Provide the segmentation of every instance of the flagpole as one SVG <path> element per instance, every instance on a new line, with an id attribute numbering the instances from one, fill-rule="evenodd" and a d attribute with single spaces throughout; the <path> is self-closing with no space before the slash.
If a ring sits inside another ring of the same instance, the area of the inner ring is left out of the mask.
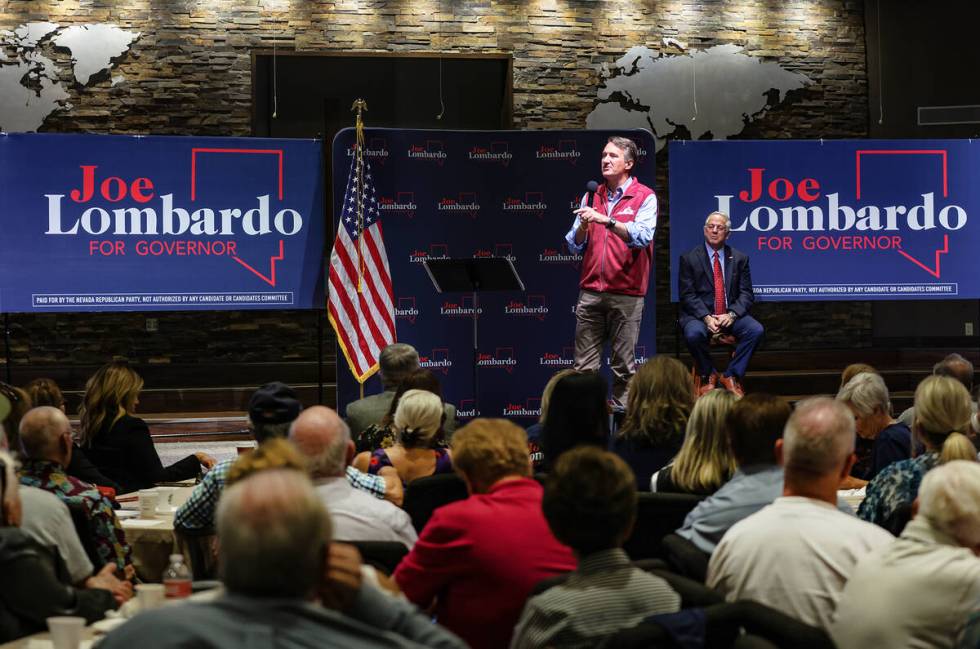
<path id="1" fill-rule="evenodd" d="M 363 293 L 364 262 L 363 247 L 363 239 L 364 223 L 363 218 L 364 200 L 363 196 L 364 168 L 363 150 L 364 146 L 363 120 L 362 115 L 367 109 L 367 102 L 359 97 L 353 104 L 351 110 L 356 112 L 355 131 L 356 135 L 355 156 L 355 173 L 357 209 L 357 238 L 358 262 L 357 293 Z M 364 380 L 359 380 L 360 399 L 364 399 Z"/>

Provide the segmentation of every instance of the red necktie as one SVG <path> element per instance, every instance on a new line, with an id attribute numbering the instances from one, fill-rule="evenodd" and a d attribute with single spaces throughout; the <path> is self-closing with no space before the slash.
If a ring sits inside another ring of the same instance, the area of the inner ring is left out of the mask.
<path id="1" fill-rule="evenodd" d="M 713 272 L 714 270 L 714 292 L 715 302 L 714 315 L 720 315 L 726 313 L 724 279 L 717 250 L 714 254 Z"/>

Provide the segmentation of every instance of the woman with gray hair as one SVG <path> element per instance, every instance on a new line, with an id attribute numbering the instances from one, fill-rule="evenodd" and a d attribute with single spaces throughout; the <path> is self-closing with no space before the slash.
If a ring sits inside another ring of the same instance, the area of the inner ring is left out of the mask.
<path id="1" fill-rule="evenodd" d="M 911 457 L 911 431 L 908 426 L 892 418 L 889 392 L 881 376 L 870 372 L 862 372 L 850 379 L 838 392 L 836 400 L 844 403 L 854 415 L 857 437 L 873 441 L 869 463 L 864 466 L 856 467 L 851 473 L 854 479 L 846 488 L 858 488 L 864 486 L 886 467 L 891 464 Z"/>
<path id="2" fill-rule="evenodd" d="M 445 414 L 441 397 L 428 391 L 415 389 L 404 393 L 399 401 L 392 425 L 398 440 L 392 446 L 358 454 L 354 459 L 353 466 L 360 471 L 378 475 L 385 467 L 393 467 L 404 484 L 419 478 L 441 473 L 450 473 L 453 469 L 449 450 L 437 446 L 437 434 L 443 425 Z"/>
<path id="3" fill-rule="evenodd" d="M 956 460 L 934 469 L 924 476 L 914 510 L 917 514 L 894 543 L 862 559 L 844 588 L 830 632 L 838 649 L 863 649 L 867 647 L 953 647 L 957 635 L 964 626 L 980 597 L 980 494 L 980 463 Z"/>

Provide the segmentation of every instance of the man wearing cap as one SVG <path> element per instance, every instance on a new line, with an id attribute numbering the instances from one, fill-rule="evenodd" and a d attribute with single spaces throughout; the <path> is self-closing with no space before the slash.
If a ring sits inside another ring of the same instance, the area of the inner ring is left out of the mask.
<path id="1" fill-rule="evenodd" d="M 287 437 L 290 426 L 303 408 L 294 390 L 282 382 L 272 382 L 260 387 L 251 397 L 248 406 L 250 428 L 257 443 L 261 444 L 268 439 Z M 188 500 L 176 510 L 174 521 L 175 528 L 186 530 L 199 530 L 213 528 L 216 508 L 228 474 L 237 457 L 232 457 L 216 464 L 195 488 Z M 367 491 L 378 498 L 386 498 L 400 504 L 402 493 L 400 481 L 360 473 L 355 470 L 353 475 L 348 471 L 348 479 L 355 488 Z"/>

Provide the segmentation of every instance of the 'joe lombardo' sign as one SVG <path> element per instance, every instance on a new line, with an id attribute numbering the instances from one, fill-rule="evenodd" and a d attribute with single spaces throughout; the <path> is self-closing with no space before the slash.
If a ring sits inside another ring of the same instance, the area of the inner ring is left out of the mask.
<path id="1" fill-rule="evenodd" d="M 732 231 L 728 244 L 749 255 L 756 297 L 769 300 L 811 300 L 980 298 L 980 277 L 975 259 L 980 245 L 980 223 L 973 222 L 980 206 L 974 180 L 980 169 L 980 144 L 964 140 L 844 141 L 782 141 L 672 142 L 670 151 L 671 245 L 672 268 L 676 271 L 680 254 L 703 242 L 702 226 L 708 213 L 717 210 L 730 214 Z M 676 281 L 672 289 L 672 300 L 678 299 Z"/>
<path id="2" fill-rule="evenodd" d="M 29 134 L 0 137 L 0 312 L 297 308 L 314 308 L 324 243 L 321 150 L 319 141 L 224 138 L 152 137 Z"/>

